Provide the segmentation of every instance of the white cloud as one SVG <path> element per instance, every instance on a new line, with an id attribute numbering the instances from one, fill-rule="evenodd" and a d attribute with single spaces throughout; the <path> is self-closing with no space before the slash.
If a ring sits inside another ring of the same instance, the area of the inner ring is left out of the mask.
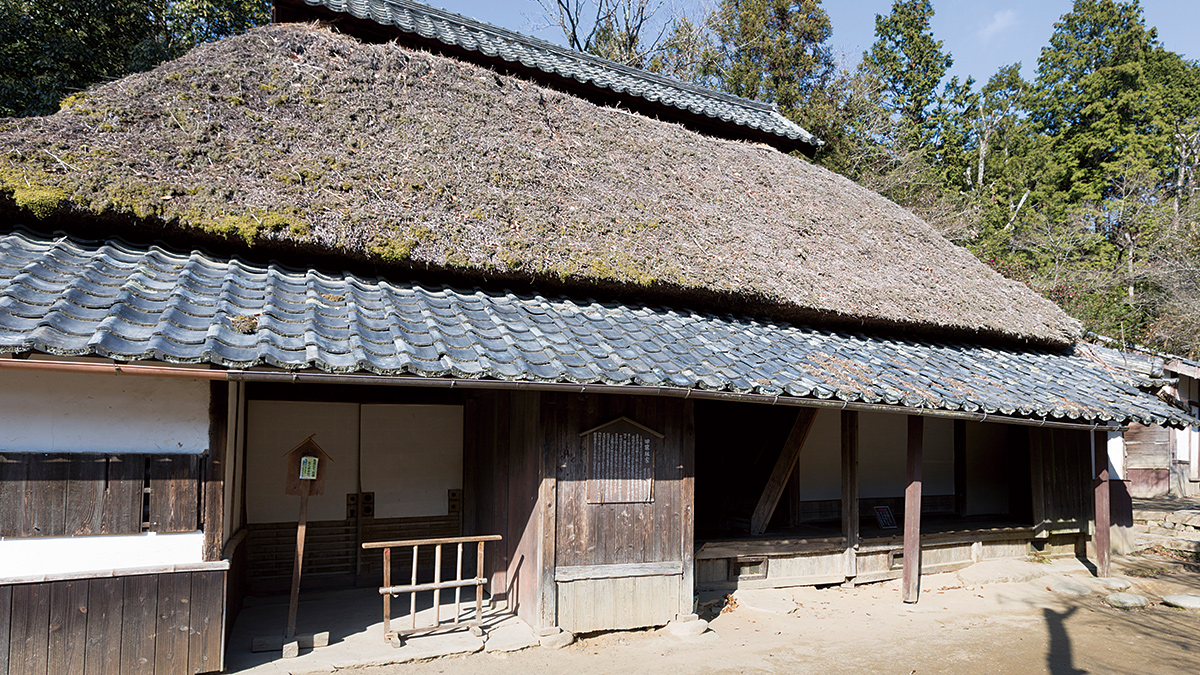
<path id="1" fill-rule="evenodd" d="M 990 22 L 977 32 L 978 37 L 985 42 L 990 40 L 994 36 L 1016 25 L 1017 23 L 1015 10 L 1010 9 L 996 12 Z"/>

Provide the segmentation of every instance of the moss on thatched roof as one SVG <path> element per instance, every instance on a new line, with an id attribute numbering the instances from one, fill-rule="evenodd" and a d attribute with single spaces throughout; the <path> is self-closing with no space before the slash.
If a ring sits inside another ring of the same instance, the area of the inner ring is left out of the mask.
<path id="1" fill-rule="evenodd" d="M 371 45 L 306 24 L 268 27 L 196 49 L 182 58 L 69 98 L 53 117 L 0 121 L 0 196 L 36 217 L 90 217 L 173 228 L 247 242 L 264 251 L 309 249 L 420 271 L 443 270 L 460 278 L 625 288 L 630 297 L 661 292 L 741 299 L 771 316 L 1063 344 L 1078 336 L 1078 323 L 1022 284 L 1005 280 L 912 214 L 841 176 L 764 146 L 710 138 L 677 126 L 603 106 L 466 63 L 390 45 Z"/>

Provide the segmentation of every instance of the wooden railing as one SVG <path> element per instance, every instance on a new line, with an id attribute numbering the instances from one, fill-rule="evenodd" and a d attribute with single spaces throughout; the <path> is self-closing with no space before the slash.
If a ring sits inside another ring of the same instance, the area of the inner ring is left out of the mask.
<path id="1" fill-rule="evenodd" d="M 384 639 L 396 647 L 402 646 L 402 635 L 435 630 L 441 626 L 440 595 L 442 590 L 454 588 L 455 593 L 455 606 L 453 624 L 459 624 L 461 611 L 461 590 L 465 587 L 475 586 L 475 620 L 469 623 L 469 628 L 473 635 L 482 636 L 482 592 L 487 579 L 484 573 L 484 550 L 486 542 L 502 540 L 501 535 L 483 535 L 479 536 L 372 542 L 363 542 L 363 549 L 383 549 L 383 586 L 378 590 L 383 598 L 383 617 Z M 410 548 L 412 552 L 411 584 L 392 586 L 391 571 L 391 548 Z M 402 593 L 409 593 L 411 625 L 409 629 L 393 631 L 391 625 L 391 598 Z M 434 546 L 434 579 L 432 583 L 417 583 L 419 550 L 420 546 Z M 430 626 L 417 627 L 417 592 L 433 592 L 434 623 Z M 442 545 L 456 545 L 456 571 L 454 580 L 442 580 Z M 475 578 L 463 579 L 463 565 L 464 545 L 476 544 L 476 557 Z"/>

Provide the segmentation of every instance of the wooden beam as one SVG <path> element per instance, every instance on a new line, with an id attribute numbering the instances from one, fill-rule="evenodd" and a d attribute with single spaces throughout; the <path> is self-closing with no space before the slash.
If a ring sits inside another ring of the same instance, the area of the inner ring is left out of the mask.
<path id="1" fill-rule="evenodd" d="M 1103 578 L 1110 577 L 1111 529 L 1111 516 L 1109 475 L 1106 431 L 1093 431 L 1095 473 L 1096 479 L 1094 484 L 1095 528 L 1094 542 L 1097 558 L 1097 575 Z"/>
<path id="2" fill-rule="evenodd" d="M 966 424 L 965 420 L 954 420 L 953 426 L 954 472 L 955 494 L 955 513 L 960 517 L 966 516 L 967 507 L 967 492 L 968 488 L 967 459 Z"/>
<path id="3" fill-rule="evenodd" d="M 841 497 L 842 532 L 845 538 L 846 574 L 847 583 L 857 575 L 857 550 L 859 542 L 858 459 L 859 440 L 858 435 L 858 411 L 844 410 L 841 415 L 841 476 L 842 480 Z"/>
<path id="4" fill-rule="evenodd" d="M 905 492 L 903 563 L 903 601 L 907 603 L 915 603 L 919 600 L 921 565 L 920 530 L 924 418 L 917 416 L 908 416 L 906 477 L 907 485 Z"/>
<path id="5" fill-rule="evenodd" d="M 757 536 L 765 532 L 791 475 L 798 464 L 798 457 L 815 419 L 816 409 L 802 408 L 798 412 L 788 437 L 784 444 L 776 463 L 753 512 L 751 520 L 751 534 Z"/>

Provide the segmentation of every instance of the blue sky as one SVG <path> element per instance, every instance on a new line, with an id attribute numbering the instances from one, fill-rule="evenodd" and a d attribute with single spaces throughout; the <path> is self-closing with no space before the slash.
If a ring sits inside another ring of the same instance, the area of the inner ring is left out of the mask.
<path id="1" fill-rule="evenodd" d="M 933 22 L 934 35 L 955 58 L 951 74 L 974 76 L 981 84 L 1001 66 L 1020 61 L 1027 79 L 1031 77 L 1041 48 L 1048 42 L 1055 21 L 1072 7 L 1072 0 L 934 0 L 935 16 Z M 857 63 L 862 53 L 874 40 L 874 16 L 890 11 L 892 0 L 824 0 L 822 5 L 830 16 L 833 26 L 832 46 L 851 64 Z M 1192 59 L 1200 58 L 1200 0 L 1142 0 L 1147 24 L 1158 28 L 1159 38 L 1165 47 Z M 562 43 L 561 34 L 546 28 L 541 8 L 535 0 L 425 0 L 441 7 L 524 33 L 533 33 L 546 39 Z M 715 0 L 674 0 L 677 6 L 696 8 L 714 5 Z"/>

